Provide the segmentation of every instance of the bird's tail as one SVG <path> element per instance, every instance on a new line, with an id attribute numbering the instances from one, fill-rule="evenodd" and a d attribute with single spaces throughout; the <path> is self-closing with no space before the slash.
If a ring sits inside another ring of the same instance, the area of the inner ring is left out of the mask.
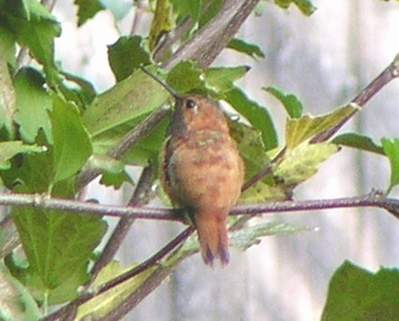
<path id="1" fill-rule="evenodd" d="M 229 261 L 228 242 L 228 238 L 226 226 L 226 215 L 202 213 L 198 213 L 195 217 L 196 226 L 198 233 L 202 257 L 205 263 L 212 266 L 215 258 L 219 258 L 222 264 L 223 265 L 227 265 Z"/>

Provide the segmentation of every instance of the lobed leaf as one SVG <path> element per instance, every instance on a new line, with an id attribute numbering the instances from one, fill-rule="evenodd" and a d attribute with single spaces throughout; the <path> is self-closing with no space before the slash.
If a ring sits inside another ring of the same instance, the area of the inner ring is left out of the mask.
<path id="1" fill-rule="evenodd" d="M 48 80 L 51 85 L 55 85 L 58 81 L 57 67 L 54 60 L 54 38 L 59 36 L 61 31 L 60 25 L 44 6 L 35 0 L 17 0 L 13 1 L 5 1 L 0 3 L 0 23 L 13 33 L 20 45 L 28 47 L 31 53 L 36 60 L 43 65 Z"/>
<path id="2" fill-rule="evenodd" d="M 104 5 L 102 4 L 101 0 L 75 0 L 74 3 L 78 8 L 77 12 L 78 22 L 78 26 L 79 26 L 83 25 L 86 21 L 93 17 L 100 11 L 105 9 Z"/>
<path id="3" fill-rule="evenodd" d="M 35 145 L 26 145 L 21 141 L 6 141 L 4 142 L 0 142 L 0 170 L 4 170 L 9 169 L 11 165 L 10 160 L 18 154 L 39 153 L 44 152 L 46 149 L 43 147 Z"/>
<path id="4" fill-rule="evenodd" d="M 118 82 L 129 76 L 138 68 L 142 65 L 147 65 L 151 63 L 151 59 L 150 54 L 144 45 L 144 41 L 142 37 L 138 36 L 122 36 L 113 44 L 108 47 L 108 57 L 111 68 Z"/>
<path id="5" fill-rule="evenodd" d="M 20 126 L 19 130 L 24 141 L 31 143 L 35 141 L 40 129 L 42 129 L 48 142 L 52 144 L 53 140 L 50 121 L 48 113 L 52 108 L 52 103 L 51 98 L 43 86 L 44 84 L 44 79 L 40 73 L 35 69 L 28 67 L 21 69 L 16 76 L 14 82 L 16 97 L 16 107 L 15 120 Z"/>
<path id="6" fill-rule="evenodd" d="M 106 230 L 106 223 L 97 217 L 86 215 L 72 215 L 61 211 L 26 208 L 13 208 L 12 216 L 17 228 L 29 265 L 25 273 L 23 280 L 27 286 L 31 288 L 37 299 L 42 301 L 46 295 L 50 304 L 60 304 L 76 297 L 78 287 L 88 280 L 87 265 L 93 250 L 100 242 Z"/>
<path id="7" fill-rule="evenodd" d="M 53 164 L 54 174 L 54 183 L 68 178 L 77 173 L 84 165 L 92 153 L 92 147 L 90 138 L 81 120 L 79 113 L 74 105 L 65 101 L 61 97 L 54 96 L 53 99 L 54 104 L 52 113 L 51 114 L 51 119 L 54 142 L 54 147 L 53 154 L 54 160 Z"/>
<path id="8" fill-rule="evenodd" d="M 205 82 L 203 78 L 203 72 L 201 68 L 194 62 L 190 61 L 183 61 L 174 67 L 168 74 L 167 78 L 167 82 L 173 89 L 179 93 L 184 94 L 188 93 L 194 89 L 201 90 L 205 90 Z"/>

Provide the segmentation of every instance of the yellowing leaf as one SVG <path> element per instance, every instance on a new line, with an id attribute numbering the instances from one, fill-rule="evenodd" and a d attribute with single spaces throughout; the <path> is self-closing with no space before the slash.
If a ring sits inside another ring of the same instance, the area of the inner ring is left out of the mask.
<path id="1" fill-rule="evenodd" d="M 331 129 L 335 126 L 358 110 L 357 106 L 353 104 L 349 105 L 336 110 L 331 113 L 321 116 L 316 117 L 308 115 L 303 116 L 297 119 L 288 119 L 287 121 L 285 135 L 286 133 L 286 144 L 288 149 L 291 149 L 297 146 L 303 142 L 308 140 L 314 137 Z"/>
<path id="2" fill-rule="evenodd" d="M 127 298 L 132 293 L 137 290 L 142 283 L 156 270 L 157 266 L 156 265 L 141 273 L 135 277 L 126 281 L 121 284 L 90 300 L 79 307 L 77 315 L 74 321 L 83 321 L 89 319 L 89 318 L 94 320 L 103 317 L 113 310 Z M 133 268 L 123 269 L 118 262 L 113 261 L 102 270 L 96 279 L 94 285 L 97 287 L 128 270 Z"/>

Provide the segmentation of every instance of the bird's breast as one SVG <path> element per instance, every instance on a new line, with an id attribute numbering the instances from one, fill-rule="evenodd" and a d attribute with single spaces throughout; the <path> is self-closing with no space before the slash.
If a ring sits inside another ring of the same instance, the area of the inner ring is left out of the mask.
<path id="1" fill-rule="evenodd" d="M 225 210 L 233 206 L 239 196 L 243 179 L 243 165 L 235 143 L 228 134 L 214 131 L 201 131 L 189 135 L 181 139 L 172 139 L 171 142 L 172 149 L 169 154 L 169 158 L 167 161 L 167 169 L 172 192 L 179 204 L 198 210 L 204 209 Z"/>

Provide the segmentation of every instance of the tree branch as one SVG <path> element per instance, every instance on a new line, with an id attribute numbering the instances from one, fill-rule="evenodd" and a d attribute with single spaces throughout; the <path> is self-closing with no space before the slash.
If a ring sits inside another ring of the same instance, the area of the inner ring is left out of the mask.
<path id="1" fill-rule="evenodd" d="M 394 79 L 399 77 L 399 52 L 390 65 L 358 94 L 351 102 L 356 104 L 361 107 L 362 107 L 373 97 L 386 85 Z M 317 136 L 311 140 L 311 143 L 318 143 L 326 141 L 332 137 L 340 128 L 356 114 L 358 110 L 357 110 L 350 114 L 337 125 L 331 129 Z"/>
<path id="2" fill-rule="evenodd" d="M 148 207 L 140 207 L 105 205 L 64 199 L 52 198 L 48 198 L 47 196 L 27 194 L 6 194 L 0 193 L 0 205 L 8 205 L 20 207 L 35 207 L 43 209 L 49 209 L 58 210 L 68 213 L 80 214 L 85 213 L 101 217 L 105 216 L 138 219 L 173 221 L 186 223 L 182 215 L 183 210 L 179 209 Z M 399 214 L 395 213 L 399 208 L 399 199 L 386 197 L 384 194 L 372 192 L 363 196 L 341 198 L 299 201 L 291 201 L 273 202 L 260 204 L 235 206 L 231 211 L 229 215 L 244 215 L 265 214 L 283 212 L 288 212 L 317 210 L 339 208 L 366 207 L 376 207 L 386 209 L 399 219 Z"/>
<path id="3" fill-rule="evenodd" d="M 109 290 L 114 287 L 119 285 L 127 280 L 132 278 L 144 271 L 150 267 L 155 265 L 185 241 L 193 232 L 194 228 L 190 226 L 187 228 L 152 256 L 137 266 L 113 279 L 110 281 L 105 283 L 94 292 L 87 292 L 81 295 L 80 297 L 69 303 L 55 312 L 43 318 L 42 321 L 54 321 L 66 314 L 66 312 L 71 310 L 97 296 Z M 137 303 L 141 301 L 147 294 L 151 292 L 154 288 L 141 292 L 142 297 Z"/>
<path id="4" fill-rule="evenodd" d="M 122 301 L 119 307 L 97 321 L 116 321 L 120 320 L 130 311 L 135 307 L 149 294 L 158 287 L 161 283 L 172 271 L 172 267 L 165 267 L 161 266 L 141 285 L 142 291 L 135 291 Z M 194 231 L 194 227 L 190 226 L 183 231 L 179 235 L 160 251 L 156 254 L 163 258 L 173 251 L 177 251 L 180 247 Z M 154 266 L 161 259 L 151 262 L 147 262 L 147 266 L 142 265 L 143 271 L 150 267 Z M 132 277 L 127 275 L 126 276 L 126 280 Z M 131 274 L 133 274 L 132 270 Z"/>
<path id="5" fill-rule="evenodd" d="M 226 47 L 228 43 L 236 33 L 242 24 L 260 0 L 248 0 L 244 1 L 240 0 L 225 0 L 222 8 L 215 18 L 210 21 L 203 29 L 199 31 L 198 35 L 179 48 L 171 59 L 163 65 L 164 68 L 171 69 L 181 61 L 184 60 L 194 60 L 198 62 L 200 66 L 205 67 L 209 66 L 221 51 Z"/>
<path id="6" fill-rule="evenodd" d="M 94 280 L 100 270 L 108 264 L 112 260 L 129 230 L 135 219 L 128 217 L 122 217 L 115 228 L 111 236 L 103 250 L 100 257 L 96 262 L 91 272 L 91 279 Z M 144 168 L 141 175 L 131 199 L 126 206 L 139 207 L 149 202 L 146 200 L 148 200 L 154 178 L 152 165 L 151 165 Z"/>

